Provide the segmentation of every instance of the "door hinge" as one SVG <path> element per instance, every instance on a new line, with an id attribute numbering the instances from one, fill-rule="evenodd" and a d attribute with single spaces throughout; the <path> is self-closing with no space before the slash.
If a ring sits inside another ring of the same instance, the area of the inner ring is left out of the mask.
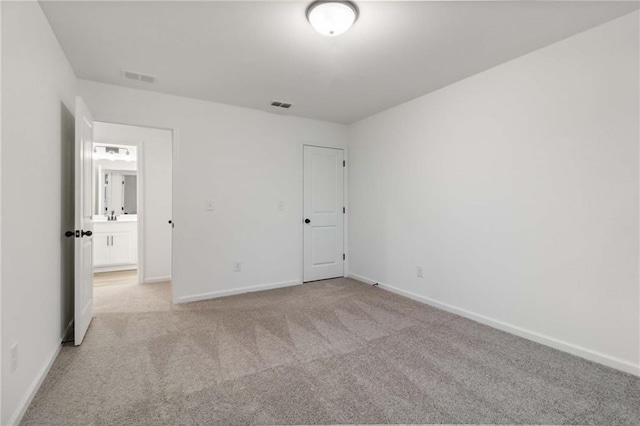
<path id="1" fill-rule="evenodd" d="M 343 160 L 343 167 L 346 167 L 346 160 Z"/>
<path id="2" fill-rule="evenodd" d="M 343 260 L 346 260 L 346 255 L 347 254 L 343 253 Z"/>
<path id="3" fill-rule="evenodd" d="M 343 207 L 343 214 L 347 213 L 346 212 L 346 207 Z"/>

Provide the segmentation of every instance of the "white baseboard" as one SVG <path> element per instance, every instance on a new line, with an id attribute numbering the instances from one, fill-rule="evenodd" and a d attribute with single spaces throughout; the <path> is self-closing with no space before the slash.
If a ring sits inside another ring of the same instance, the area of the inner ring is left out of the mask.
<path id="1" fill-rule="evenodd" d="M 95 273 L 116 272 L 121 271 L 135 270 L 139 268 L 137 264 L 130 264 L 128 265 L 124 265 L 104 266 L 94 267 L 93 270 L 94 274 Z"/>
<path id="2" fill-rule="evenodd" d="M 368 284 L 377 284 L 381 288 L 417 301 L 461 316 L 492 327 L 533 341 L 583 358 L 636 376 L 640 376 L 640 364 L 634 364 L 628 361 L 612 356 L 608 355 L 542 334 L 507 323 L 445 303 L 388 285 L 366 277 L 351 273 L 349 277 Z"/>
<path id="3" fill-rule="evenodd" d="M 360 281 L 364 283 L 372 285 L 375 284 L 379 284 L 378 282 L 363 276 L 351 273 L 350 273 L 346 276 L 349 278 L 356 279 L 354 280 Z"/>
<path id="4" fill-rule="evenodd" d="M 178 297 L 175 303 L 184 303 L 198 301 L 246 293 L 266 290 L 292 286 L 301 284 L 300 280 L 293 280 L 275 283 L 263 284 L 254 286 L 244 287 L 236 289 L 225 290 L 205 293 L 189 296 Z"/>
<path id="5" fill-rule="evenodd" d="M 169 276 L 165 276 L 167 277 L 154 277 L 146 279 L 142 282 L 145 284 L 149 284 L 163 282 L 171 281 L 171 277 Z"/>
<path id="6" fill-rule="evenodd" d="M 44 366 L 40 370 L 24 396 L 21 400 L 16 410 L 9 420 L 8 425 L 18 425 L 22 419 L 34 397 L 48 374 L 61 349 L 62 345 L 58 344 L 56 348 L 51 355 Z"/>

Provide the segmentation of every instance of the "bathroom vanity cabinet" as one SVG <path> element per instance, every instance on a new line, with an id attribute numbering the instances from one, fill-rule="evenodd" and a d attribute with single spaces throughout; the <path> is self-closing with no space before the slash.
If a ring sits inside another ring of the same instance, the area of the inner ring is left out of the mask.
<path id="1" fill-rule="evenodd" d="M 95 272 L 101 272 L 132 269 L 137 268 L 137 220 L 132 216 L 124 215 L 126 216 L 119 216 L 117 220 L 111 221 L 103 220 L 94 222 L 94 237 L 93 246 L 94 268 Z"/>

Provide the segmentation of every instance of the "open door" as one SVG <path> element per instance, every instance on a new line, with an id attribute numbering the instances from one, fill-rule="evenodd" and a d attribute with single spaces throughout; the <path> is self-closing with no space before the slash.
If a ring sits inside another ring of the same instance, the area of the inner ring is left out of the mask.
<path id="1" fill-rule="evenodd" d="M 74 254 L 75 266 L 74 305 L 75 322 L 74 341 L 76 346 L 80 345 L 90 324 L 93 314 L 93 254 L 92 187 L 92 171 L 93 119 L 87 107 L 81 98 L 77 96 L 75 110 L 75 232 L 75 250 Z"/>

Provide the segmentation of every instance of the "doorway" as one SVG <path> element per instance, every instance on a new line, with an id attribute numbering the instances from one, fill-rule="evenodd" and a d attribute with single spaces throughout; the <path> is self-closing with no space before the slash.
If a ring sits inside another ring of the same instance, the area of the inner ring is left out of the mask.
<path id="1" fill-rule="evenodd" d="M 311 146 L 304 146 L 303 177 L 303 282 L 340 277 L 344 276 L 344 216 L 345 212 L 344 199 L 344 151 L 340 149 Z"/>
<path id="2" fill-rule="evenodd" d="M 93 287 L 109 285 L 138 283 L 138 200 L 142 184 L 139 174 L 138 166 L 139 160 L 137 145 L 124 145 L 101 142 L 95 142 L 100 134 L 98 125 L 95 130 L 93 148 L 93 187 L 92 206 L 94 215 L 93 244 Z"/>
<path id="3" fill-rule="evenodd" d="M 74 229 L 64 229 L 64 237 L 74 240 L 73 343 L 76 347 L 81 344 L 93 318 L 94 308 L 100 308 L 102 289 L 116 287 L 114 281 L 130 290 L 150 287 L 139 285 L 143 283 L 163 282 L 162 288 L 170 290 L 172 274 L 172 178 L 173 130 L 124 125 L 95 121 L 83 99 L 76 96 L 75 115 L 75 137 L 73 161 L 74 199 Z M 123 274 L 131 273 L 133 279 L 121 276 L 116 279 L 103 278 L 94 280 L 94 274 L 117 272 Z M 63 161 L 72 157 L 63 149 Z M 129 298 L 123 293 L 120 298 L 123 302 Z"/>
<path id="4" fill-rule="evenodd" d="M 101 122 L 94 122 L 94 129 L 94 205 L 96 216 L 94 223 L 94 287 L 146 284 L 172 281 L 172 130 Z"/>

